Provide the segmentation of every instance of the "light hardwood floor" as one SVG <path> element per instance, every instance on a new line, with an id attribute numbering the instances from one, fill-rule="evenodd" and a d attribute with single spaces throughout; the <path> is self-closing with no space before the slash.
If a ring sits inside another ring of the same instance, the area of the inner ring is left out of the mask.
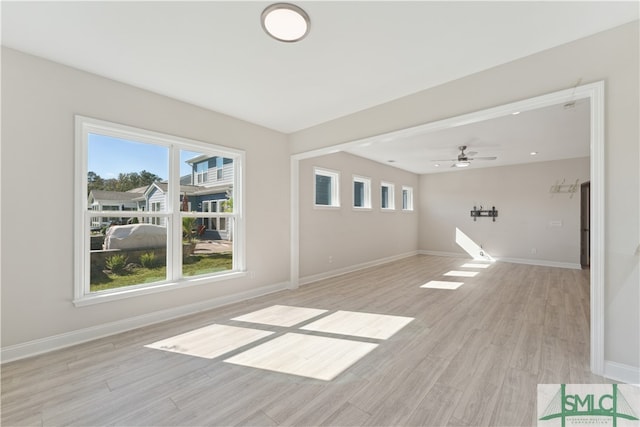
<path id="1" fill-rule="evenodd" d="M 2 366 L 2 426 L 27 425 L 172 425 L 308 425 L 515 426 L 536 424 L 536 387 L 538 383 L 597 383 L 610 382 L 589 372 L 589 272 L 497 262 L 486 269 L 462 267 L 469 260 L 427 256 L 417 256 L 308 285 L 294 291 L 281 292 L 8 364 Z M 386 340 L 328 335 L 376 344 L 375 348 L 329 381 L 247 367 L 223 361 L 270 340 L 292 333 L 320 336 L 324 333 L 300 328 L 339 311 L 380 314 L 415 318 Z M 214 324 L 274 331 L 268 337 L 212 359 L 144 347 L 150 344 Z M 276 305 L 328 310 L 293 327 L 241 322 L 232 319 Z M 430 289 L 419 287 L 430 280 L 465 282 L 458 290 Z M 480 272 L 474 277 L 444 277 L 450 270 Z"/>

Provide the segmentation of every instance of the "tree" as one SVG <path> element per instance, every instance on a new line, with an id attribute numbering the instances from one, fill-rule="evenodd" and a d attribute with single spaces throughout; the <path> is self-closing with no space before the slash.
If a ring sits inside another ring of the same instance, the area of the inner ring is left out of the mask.
<path id="1" fill-rule="evenodd" d="M 125 192 L 135 188 L 147 186 L 157 181 L 161 181 L 161 177 L 143 169 L 140 173 L 134 172 L 124 173 L 120 173 L 117 178 L 104 179 L 91 170 L 87 175 L 88 185 L 88 191 L 96 190 L 117 191 Z"/>

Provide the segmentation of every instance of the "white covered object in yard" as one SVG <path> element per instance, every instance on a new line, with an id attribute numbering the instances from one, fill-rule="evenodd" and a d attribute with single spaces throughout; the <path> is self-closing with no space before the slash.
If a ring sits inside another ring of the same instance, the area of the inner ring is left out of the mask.
<path id="1" fill-rule="evenodd" d="M 104 249 L 129 249 L 152 248 L 162 247 L 166 245 L 166 235 L 167 231 L 165 227 L 149 224 L 132 224 L 130 225 L 112 226 L 107 229 L 104 241 Z"/>

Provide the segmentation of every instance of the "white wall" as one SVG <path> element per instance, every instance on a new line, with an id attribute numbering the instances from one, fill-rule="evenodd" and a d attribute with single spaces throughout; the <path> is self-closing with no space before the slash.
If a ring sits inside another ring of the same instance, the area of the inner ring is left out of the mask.
<path id="1" fill-rule="evenodd" d="M 458 171 L 425 175 L 420 177 L 420 218 L 419 247 L 425 251 L 465 253 L 456 243 L 456 228 L 458 228 L 494 258 L 519 260 L 552 265 L 580 267 L 580 190 L 571 197 L 567 194 L 550 194 L 550 187 L 563 179 L 572 184 L 578 179 L 580 184 L 589 180 L 589 158 L 575 159 Z M 499 214 L 494 223 L 491 218 L 471 218 L 470 209 L 481 204 L 488 210 L 494 205 Z"/>
<path id="2" fill-rule="evenodd" d="M 45 60 L 3 48 L 2 53 L 2 311 L 2 348 L 10 346 L 171 309 L 272 285 L 287 282 L 289 274 L 289 242 L 289 162 L 286 136 L 264 128 Z M 73 293 L 74 149 L 74 114 L 88 116 L 160 132 L 246 150 L 246 191 L 247 269 L 255 275 L 242 278 L 78 308 L 72 304 Z"/>
<path id="3" fill-rule="evenodd" d="M 353 266 L 378 261 L 417 252 L 418 246 L 417 231 L 418 227 L 418 215 L 416 209 L 412 212 L 403 212 L 401 193 L 403 184 L 414 188 L 414 206 L 418 205 L 418 175 L 345 153 L 338 153 L 324 156 L 302 160 L 299 167 L 300 185 L 299 203 L 300 245 L 300 277 L 303 284 L 307 278 L 341 270 Z M 314 167 L 320 167 L 340 172 L 340 208 L 314 208 Z M 352 208 L 353 192 L 353 175 L 371 178 L 371 210 L 360 210 Z M 395 185 L 395 211 L 381 211 L 381 180 Z"/>
<path id="4" fill-rule="evenodd" d="M 639 128 L 639 40 L 638 21 L 526 57 L 470 76 L 304 130 L 291 135 L 292 153 L 299 153 L 477 111 L 573 87 L 580 80 L 583 84 L 605 80 L 605 199 L 605 359 L 640 369 L 640 278 L 639 257 L 636 251 L 640 229 Z"/>

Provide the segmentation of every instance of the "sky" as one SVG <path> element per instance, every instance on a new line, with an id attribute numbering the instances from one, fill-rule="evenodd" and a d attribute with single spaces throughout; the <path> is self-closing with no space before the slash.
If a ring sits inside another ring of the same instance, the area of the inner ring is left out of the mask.
<path id="1" fill-rule="evenodd" d="M 88 153 L 88 171 L 92 171 L 104 179 L 115 178 L 121 173 L 139 172 L 145 170 L 153 173 L 166 180 L 168 176 L 168 148 L 160 146 L 135 142 L 97 134 L 89 134 Z M 180 156 L 181 177 L 191 172 L 191 167 L 184 162 L 200 154 L 200 153 L 182 150 Z"/>

